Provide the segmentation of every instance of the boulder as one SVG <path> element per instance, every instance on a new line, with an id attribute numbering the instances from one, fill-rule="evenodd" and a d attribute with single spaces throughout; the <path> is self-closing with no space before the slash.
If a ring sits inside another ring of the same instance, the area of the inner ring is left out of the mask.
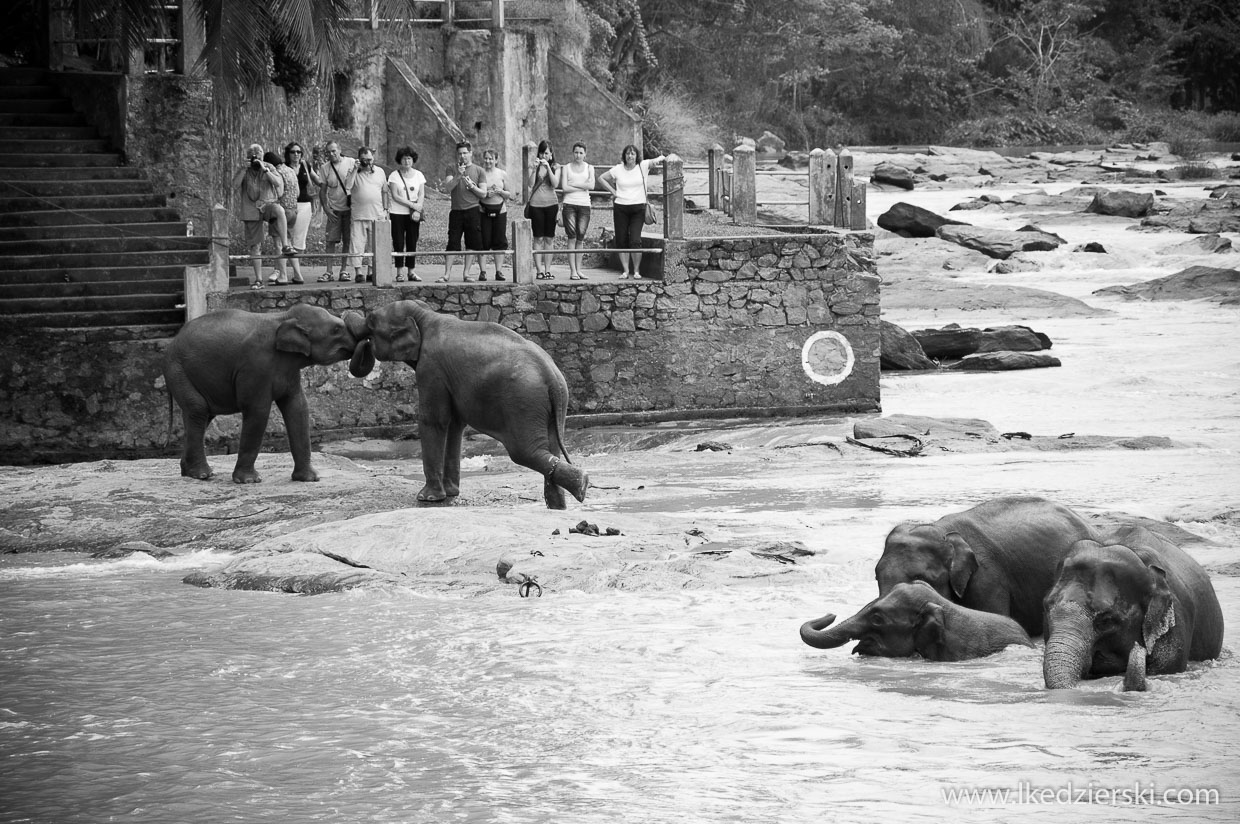
<path id="1" fill-rule="evenodd" d="M 979 251 L 988 256 L 1002 260 L 1006 259 L 1018 251 L 1050 251 L 1061 245 L 1063 241 L 1052 235 L 1035 231 L 1016 231 L 982 228 L 964 225 L 955 225 L 949 224 L 939 228 L 936 233 L 939 238 Z"/>
<path id="2" fill-rule="evenodd" d="M 936 369 L 937 365 L 927 357 L 921 345 L 915 337 L 903 328 L 884 320 L 880 320 L 880 341 L 881 347 L 880 368 L 890 370 L 913 370 Z"/>
<path id="3" fill-rule="evenodd" d="M 810 159 L 808 153 L 794 150 L 788 152 L 776 162 L 777 166 L 793 170 L 808 169 Z"/>
<path id="4" fill-rule="evenodd" d="M 962 328 L 956 324 L 951 324 L 940 329 L 930 329 L 916 330 L 911 333 L 921 347 L 926 356 L 938 360 L 956 360 L 977 352 L 981 344 L 982 336 L 981 330 L 974 328 Z"/>
<path id="5" fill-rule="evenodd" d="M 956 371 L 1005 371 L 1062 366 L 1059 359 L 1043 352 L 1012 352 L 1004 351 L 972 355 L 946 368 Z"/>
<path id="6" fill-rule="evenodd" d="M 1213 233 L 1198 236 L 1178 244 L 1173 244 L 1158 250 L 1155 254 L 1162 255 L 1193 255 L 1223 253 L 1228 253 L 1234 251 L 1232 241 L 1228 238 Z"/>
<path id="7" fill-rule="evenodd" d="M 913 172 L 899 165 L 889 162 L 881 162 L 874 169 L 870 177 L 872 183 L 889 185 L 906 190 L 912 190 L 916 187 Z"/>
<path id="8" fill-rule="evenodd" d="M 1097 253 L 1106 254 L 1107 252 L 1106 248 L 1100 243 L 1092 241 L 1077 247 L 1073 250 L 1074 252 Z"/>
<path id="9" fill-rule="evenodd" d="M 745 136 L 737 136 L 734 148 L 747 147 L 756 151 L 756 143 L 753 138 Z"/>
<path id="10" fill-rule="evenodd" d="M 1207 199 L 1176 203 L 1163 213 L 1149 215 L 1142 219 L 1139 227 L 1140 231 L 1171 231 L 1195 234 L 1216 234 L 1240 232 L 1240 201 L 1225 198 Z"/>
<path id="11" fill-rule="evenodd" d="M 1094 295 L 1115 295 L 1126 299 L 1163 300 L 1187 300 L 1203 298 L 1217 298 L 1232 299 L 1240 297 L 1240 271 L 1233 269 L 1193 266 L 1171 275 L 1135 284 L 1106 287 L 1095 291 Z"/>
<path id="12" fill-rule="evenodd" d="M 1232 184 L 1222 184 L 1211 188 L 1209 198 L 1214 199 L 1240 199 L 1240 186 Z"/>
<path id="13" fill-rule="evenodd" d="M 857 439 L 871 439 L 895 437 L 899 436 L 918 437 L 926 435 L 928 431 L 927 427 L 914 425 L 915 421 L 894 420 L 890 418 L 858 420 L 854 425 L 853 437 Z"/>
<path id="14" fill-rule="evenodd" d="M 915 237 L 922 238 L 935 237 L 938 228 L 945 225 L 969 225 L 962 222 L 942 217 L 926 209 L 904 202 L 898 202 L 877 218 L 877 226 L 905 237 Z"/>
<path id="15" fill-rule="evenodd" d="M 758 153 L 784 153 L 786 145 L 784 140 L 769 131 L 764 131 L 760 137 L 755 142 L 755 148 Z"/>
<path id="16" fill-rule="evenodd" d="M 1132 218 L 1139 218 L 1148 215 L 1154 204 L 1154 196 L 1149 193 L 1140 193 L 1128 191 L 1105 191 L 1096 194 L 1086 211 L 1091 213 Z"/>
<path id="17" fill-rule="evenodd" d="M 1025 259 L 1014 255 L 1013 257 L 1006 260 L 997 261 L 989 271 L 998 274 L 1009 274 L 1023 272 L 1041 271 L 1042 265 L 1036 261 Z"/>
<path id="18" fill-rule="evenodd" d="M 1048 336 L 1036 332 L 1027 326 L 1019 325 L 1006 326 L 984 329 L 977 352 L 981 353 L 1006 351 L 1019 352 L 1038 351 L 1051 348 L 1052 344 Z"/>

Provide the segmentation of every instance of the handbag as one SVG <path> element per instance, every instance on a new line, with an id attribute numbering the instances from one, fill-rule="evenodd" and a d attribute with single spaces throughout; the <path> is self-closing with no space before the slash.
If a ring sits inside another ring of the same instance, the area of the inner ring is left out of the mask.
<path id="1" fill-rule="evenodd" d="M 542 183 L 542 179 L 537 177 L 537 171 L 535 175 L 536 180 L 527 197 L 524 204 L 523 215 L 525 219 L 532 219 L 532 208 L 531 203 L 532 197 L 535 192 Z"/>
<path id="2" fill-rule="evenodd" d="M 333 172 L 337 178 L 341 188 L 346 194 L 345 212 L 349 211 L 351 208 L 351 194 L 346 190 L 342 179 L 334 163 L 329 163 Z"/>

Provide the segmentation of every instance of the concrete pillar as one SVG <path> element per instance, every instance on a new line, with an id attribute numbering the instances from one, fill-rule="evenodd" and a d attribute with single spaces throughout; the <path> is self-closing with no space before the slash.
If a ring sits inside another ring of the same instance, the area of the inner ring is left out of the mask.
<path id="1" fill-rule="evenodd" d="M 178 50 L 176 72 L 187 76 L 192 74 L 205 46 L 205 36 L 200 19 L 190 8 L 189 0 L 182 0 L 179 7 L 178 14 L 179 29 L 181 33 L 181 44 Z"/>
<path id="2" fill-rule="evenodd" d="M 492 17 L 491 28 L 496 31 L 504 29 L 504 10 L 505 0 L 492 0 Z"/>
<path id="3" fill-rule="evenodd" d="M 185 321 L 190 321 L 207 313 L 207 296 L 212 292 L 212 271 L 210 266 L 192 266 L 185 267 L 184 276 L 185 305 Z"/>
<path id="4" fill-rule="evenodd" d="M 522 202 L 527 201 L 531 193 L 526 191 L 526 186 L 532 175 L 537 155 L 537 145 L 532 142 L 526 142 L 522 147 L 521 177 L 519 190 L 522 194 Z"/>
<path id="5" fill-rule="evenodd" d="M 373 270 L 375 277 L 375 285 L 379 288 L 390 288 L 394 286 L 395 270 L 392 247 L 391 228 L 391 223 L 389 219 L 385 218 L 375 221 L 373 237 L 373 249 L 374 253 Z"/>
<path id="6" fill-rule="evenodd" d="M 754 148 L 742 144 L 733 150 L 733 167 L 731 193 L 732 199 L 732 213 L 733 223 L 751 225 L 756 224 L 756 160 Z"/>
<path id="7" fill-rule="evenodd" d="M 455 4 L 454 0 L 443 0 L 441 9 L 443 22 L 445 26 L 450 26 L 454 25 L 455 15 Z"/>
<path id="8" fill-rule="evenodd" d="M 530 284 L 534 282 L 535 270 L 533 256 L 533 240 L 531 222 L 524 217 L 510 218 L 510 224 L 513 254 L 512 259 L 513 263 L 512 274 L 514 284 Z"/>
<path id="9" fill-rule="evenodd" d="M 72 14 L 72 6 L 61 4 L 49 4 L 48 9 L 48 68 L 54 71 L 63 70 L 66 62 L 66 58 L 76 53 L 73 45 L 65 42 L 74 36 L 74 24 Z"/>
<path id="10" fill-rule="evenodd" d="M 211 271 L 210 277 L 213 284 L 221 291 L 226 291 L 228 287 L 229 273 L 229 213 L 227 208 L 217 202 L 211 210 L 210 227 L 209 267 Z"/>
<path id="11" fill-rule="evenodd" d="M 665 239 L 679 240 L 684 238 L 683 220 L 684 216 L 684 184 L 683 161 L 677 154 L 673 153 L 666 156 L 664 166 L 664 223 L 663 232 Z"/>
<path id="12" fill-rule="evenodd" d="M 724 150 L 720 144 L 716 143 L 709 148 L 707 157 L 708 173 L 708 205 L 711 210 L 718 210 L 722 208 L 722 185 L 719 178 L 723 174 Z"/>

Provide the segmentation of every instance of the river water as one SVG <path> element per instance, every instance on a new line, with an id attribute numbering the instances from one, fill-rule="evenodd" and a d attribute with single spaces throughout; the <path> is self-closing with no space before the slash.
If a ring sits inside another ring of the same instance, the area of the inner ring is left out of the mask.
<path id="1" fill-rule="evenodd" d="M 1117 314 L 1033 323 L 1053 338 L 1064 367 L 1016 374 L 884 376 L 884 412 L 984 418 L 1007 432 L 1167 435 L 1190 445 L 1170 450 L 945 455 L 910 461 L 876 458 L 859 466 L 812 460 L 794 475 L 741 474 L 709 479 L 682 472 L 652 473 L 647 495 L 617 496 L 587 511 L 693 511 L 742 527 L 779 525 L 825 550 L 794 577 L 690 591 L 568 591 L 522 601 L 510 591 L 475 597 L 398 590 L 302 597 L 191 588 L 181 578 L 220 559 L 193 552 L 170 560 L 90 561 L 66 554 L 0 557 L 0 822 L 394 822 L 853 822 L 1023 821 L 1050 814 L 1059 822 L 1240 820 L 1240 668 L 1232 652 L 1240 619 L 1240 577 L 1214 576 L 1228 628 L 1222 659 L 1153 680 L 1147 694 L 1123 694 L 1115 677 L 1054 694 L 1042 688 L 1040 650 L 1013 648 L 980 661 L 951 664 L 865 658 L 805 647 L 796 635 L 800 622 L 829 611 L 847 614 L 874 596 L 873 565 L 886 530 L 905 518 L 931 519 L 999 494 L 1034 491 L 1088 510 L 1116 509 L 1176 521 L 1217 543 L 1190 550 L 1207 565 L 1240 561 L 1237 504 L 1240 362 L 1232 345 L 1237 310 L 1195 303 L 1150 305 L 1091 298 Z M 1049 267 L 1038 284 L 1084 298 L 1096 286 L 1142 279 L 1137 265 L 1122 273 Z M 952 802 L 944 794 L 969 789 L 1007 791 L 1009 798 Z M 904 321 L 989 323 L 990 318 L 925 317 Z M 648 466 L 669 466 L 669 455 L 654 449 Z"/>

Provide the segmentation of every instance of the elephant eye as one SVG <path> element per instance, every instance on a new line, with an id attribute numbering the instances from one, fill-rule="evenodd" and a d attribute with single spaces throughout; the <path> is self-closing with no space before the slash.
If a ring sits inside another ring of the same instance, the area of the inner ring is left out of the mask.
<path id="1" fill-rule="evenodd" d="M 871 616 L 871 623 L 876 626 L 882 626 L 886 624 L 887 620 L 885 616 L 879 613 L 876 613 Z"/>

